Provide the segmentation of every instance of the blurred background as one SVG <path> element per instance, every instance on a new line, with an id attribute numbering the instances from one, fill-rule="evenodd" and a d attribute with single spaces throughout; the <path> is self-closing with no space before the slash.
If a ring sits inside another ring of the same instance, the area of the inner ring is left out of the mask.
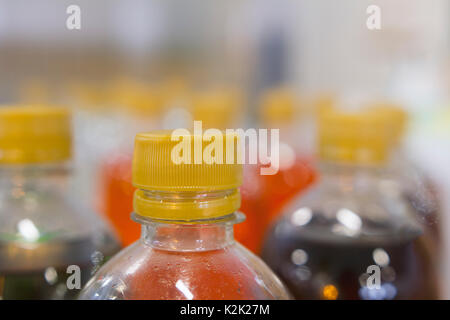
<path id="1" fill-rule="evenodd" d="M 131 197 L 133 189 L 130 183 L 130 157 L 135 132 L 161 128 L 189 127 L 194 119 L 202 119 L 205 126 L 224 128 L 237 127 L 273 127 L 267 123 L 277 117 L 294 117 L 287 111 L 265 112 L 263 96 L 274 90 L 288 92 L 300 100 L 301 116 L 295 118 L 296 123 L 306 122 L 294 136 L 308 154 L 315 154 L 314 117 L 322 106 L 332 104 L 345 108 L 356 109 L 370 102 L 393 102 L 409 114 L 402 145 L 408 156 L 436 186 L 442 213 L 434 224 L 438 224 L 443 237 L 441 278 L 444 283 L 442 297 L 450 298 L 450 266 L 450 72 L 450 3 L 445 0 L 277 0 L 232 0 L 224 1 L 178 0 L 76 0 L 0 1 L 0 101 L 1 105 L 36 104 L 64 105 L 73 109 L 74 119 L 76 181 L 72 189 L 79 199 L 109 217 L 113 224 L 127 224 L 129 214 L 116 215 L 131 211 Z M 366 8 L 373 3 L 381 8 L 381 30 L 368 30 Z M 67 7 L 74 4 L 81 8 L 81 30 L 66 29 Z M 124 230 L 117 230 L 124 245 L 132 241 Z M 250 199 L 253 188 L 247 184 L 242 191 L 250 190 Z"/>

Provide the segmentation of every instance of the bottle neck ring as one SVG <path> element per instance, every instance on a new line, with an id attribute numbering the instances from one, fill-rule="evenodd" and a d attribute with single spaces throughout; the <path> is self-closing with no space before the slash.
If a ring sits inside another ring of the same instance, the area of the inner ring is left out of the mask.
<path id="1" fill-rule="evenodd" d="M 156 249 L 172 251 L 197 252 L 222 249 L 234 243 L 233 225 L 241 222 L 246 218 L 241 212 L 236 212 L 223 217 L 212 219 L 204 219 L 193 221 L 160 220 L 143 217 L 135 213 L 132 214 L 132 219 L 142 225 L 141 240 L 144 244 Z"/>
<path id="2" fill-rule="evenodd" d="M 137 215 L 144 218 L 149 218 L 154 220 L 192 222 L 221 218 L 229 215 L 239 209 L 241 201 L 240 193 L 238 189 L 233 189 L 221 191 L 207 192 L 169 192 L 153 191 L 138 189 L 134 195 L 134 210 Z"/>

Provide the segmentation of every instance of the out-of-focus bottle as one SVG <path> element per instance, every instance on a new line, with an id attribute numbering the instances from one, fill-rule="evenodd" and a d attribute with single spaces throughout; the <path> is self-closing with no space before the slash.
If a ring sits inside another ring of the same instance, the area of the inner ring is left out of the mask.
<path id="1" fill-rule="evenodd" d="M 88 81 L 77 81 L 68 83 L 65 90 L 64 103 L 70 106 L 73 115 L 74 135 L 74 177 L 72 185 L 72 192 L 78 196 L 85 205 L 93 209 L 98 209 L 98 200 L 99 200 L 97 187 L 100 176 L 100 164 L 102 160 L 107 155 L 119 145 L 122 145 L 124 128 L 124 124 L 121 119 L 110 97 L 108 87 L 103 83 Z"/>
<path id="2" fill-rule="evenodd" d="M 213 89 L 207 89 L 196 92 L 192 96 L 192 116 L 193 120 L 198 120 L 202 121 L 202 127 L 207 129 L 210 128 L 215 128 L 221 130 L 237 128 L 241 123 L 243 114 L 245 113 L 245 106 L 241 94 L 236 90 L 229 88 L 215 88 Z"/>
<path id="3" fill-rule="evenodd" d="M 100 174 L 98 185 L 99 189 L 98 196 L 98 203 L 99 209 L 111 223 L 119 237 L 123 246 L 127 246 L 137 240 L 140 234 L 140 226 L 129 218 L 132 211 L 132 200 L 135 189 L 132 184 L 131 178 L 132 174 L 132 156 L 134 136 L 139 132 L 154 130 L 159 128 L 158 122 L 163 104 L 163 98 L 161 90 L 149 84 L 126 80 L 114 83 L 109 90 L 111 99 L 114 103 L 120 117 L 117 121 L 122 122 L 121 139 L 117 141 L 116 146 L 104 155 L 99 168 Z"/>
<path id="4" fill-rule="evenodd" d="M 164 103 L 160 121 L 162 129 L 168 129 L 166 130 L 181 128 L 189 128 L 192 124 L 192 89 L 189 82 L 186 78 L 179 76 L 175 76 L 165 79 L 160 86 L 161 93 Z"/>
<path id="5" fill-rule="evenodd" d="M 242 119 L 243 110 L 242 99 L 237 91 L 230 89 L 225 89 L 212 89 L 201 91 L 194 95 L 192 103 L 192 117 L 194 121 L 202 121 L 202 128 L 205 130 L 209 128 L 213 128 L 221 130 L 238 128 Z M 245 221 L 236 225 L 234 229 L 236 239 L 247 248 L 255 253 L 259 247 L 263 233 L 263 221 L 259 206 L 260 197 L 259 196 L 260 187 L 258 183 L 257 170 L 256 165 L 251 165 L 245 164 L 243 172 L 244 178 L 244 182 L 240 189 L 242 200 L 240 211 L 245 214 Z"/>
<path id="6" fill-rule="evenodd" d="M 304 190 L 316 180 L 316 173 L 313 163 L 313 157 L 312 144 L 314 140 L 314 120 L 306 107 L 301 108 L 299 99 L 296 98 L 293 92 L 285 88 L 280 88 L 268 91 L 263 95 L 261 103 L 261 116 L 262 124 L 265 128 L 272 129 L 279 129 L 280 137 L 280 144 L 279 171 L 274 175 L 259 176 L 260 181 L 259 184 L 262 185 L 262 193 L 260 196 L 260 202 L 262 205 L 259 211 L 264 213 L 264 232 L 279 214 L 281 209 L 290 199 Z"/>
<path id="7" fill-rule="evenodd" d="M 66 109 L 41 106 L 42 107 L 0 107 L 0 208 L 0 299 L 59 299 L 74 298 L 79 292 L 77 286 L 86 282 L 103 261 L 115 253 L 118 247 L 112 233 L 95 214 L 83 209 L 79 199 L 66 188 L 70 172 L 68 162 L 71 158 L 71 133 L 70 114 Z"/>
<path id="8" fill-rule="evenodd" d="M 406 111 L 396 104 L 384 102 L 386 103 L 377 103 L 370 106 L 374 111 L 386 118 L 387 123 L 391 128 L 392 135 L 391 139 L 392 147 L 392 154 L 388 168 L 391 171 L 390 178 L 391 183 L 399 186 L 404 197 L 409 201 L 416 212 L 420 223 L 424 226 L 426 237 L 430 239 L 429 248 L 434 251 L 436 256 L 439 255 L 438 249 L 441 245 L 440 218 L 440 204 L 438 190 L 433 181 L 418 167 L 414 163 L 408 156 L 404 148 L 403 141 L 408 124 L 408 115 Z"/>
<path id="9" fill-rule="evenodd" d="M 430 254 L 424 245 L 423 229 L 416 219 L 417 214 L 396 187 L 389 189 L 386 178 L 389 174 L 390 140 L 392 133 L 384 115 L 370 110 L 348 112 L 331 108 L 324 108 L 319 115 L 319 150 L 321 175 L 319 181 L 303 196 L 291 202 L 284 211 L 284 215 L 274 227 L 266 240 L 263 255 L 264 259 L 285 282 L 296 298 L 327 299 L 416 299 L 437 297 L 435 274 L 430 266 Z"/>
<path id="10" fill-rule="evenodd" d="M 441 256 L 442 251 L 440 202 L 438 189 L 431 178 L 430 178 L 408 157 L 403 144 L 403 139 L 408 126 L 408 115 L 406 111 L 394 103 L 388 102 L 370 104 L 374 112 L 384 116 L 392 134 L 391 139 L 391 144 L 392 154 L 387 169 L 389 173 L 385 178 L 385 183 L 387 187 L 392 189 L 401 194 L 408 201 L 415 212 L 418 222 L 422 225 L 424 232 L 422 239 L 422 244 L 429 257 L 431 263 L 427 266 L 429 269 L 426 273 L 439 275 L 442 261 Z M 437 290 L 443 289 L 437 284 Z"/>
<path id="11" fill-rule="evenodd" d="M 133 183 L 138 189 L 135 194 L 133 219 L 142 225 L 141 239 L 125 249 L 102 267 L 86 286 L 80 296 L 82 299 L 285 299 L 289 297 L 281 282 L 262 261 L 236 242 L 233 237 L 233 225 L 242 220 L 242 215 L 236 212 L 240 205 L 240 196 L 238 188 L 242 180 L 242 168 L 226 141 L 231 141 L 235 151 L 239 146 L 238 135 L 230 134 L 215 138 L 223 147 L 222 155 L 214 154 L 216 161 L 206 159 L 196 164 L 199 154 L 205 155 L 211 142 L 203 140 L 203 135 L 193 135 L 186 131 L 178 133 L 178 141 L 173 139 L 170 132 L 141 133 L 136 136 L 133 163 Z M 234 164 L 226 163 L 227 152 L 233 156 Z"/>
<path id="12" fill-rule="evenodd" d="M 48 83 L 40 79 L 33 78 L 29 79 L 26 79 L 20 83 L 17 95 L 17 99 L 23 104 L 45 104 L 54 103 L 55 97 L 54 95 L 55 91 L 51 89 L 49 83 Z"/>

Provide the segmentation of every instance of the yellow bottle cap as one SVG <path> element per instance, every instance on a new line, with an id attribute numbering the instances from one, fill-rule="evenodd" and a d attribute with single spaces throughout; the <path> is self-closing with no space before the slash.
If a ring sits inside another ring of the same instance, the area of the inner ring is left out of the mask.
<path id="1" fill-rule="evenodd" d="M 106 111 L 110 108 L 110 104 L 108 100 L 108 93 L 104 84 L 98 82 L 76 81 L 72 81 L 67 84 L 65 88 L 67 96 L 73 97 L 76 101 L 76 107 L 86 109 L 101 111 Z"/>
<path id="2" fill-rule="evenodd" d="M 50 89 L 49 84 L 41 80 L 37 79 L 29 79 L 22 83 L 19 90 L 19 99 L 22 103 L 27 104 L 32 103 L 37 104 L 35 103 L 43 104 L 48 103 L 52 100 L 52 96 L 51 92 L 55 92 Z"/>
<path id="3" fill-rule="evenodd" d="M 172 76 L 165 79 L 161 84 L 161 88 L 162 96 L 165 102 L 169 104 L 175 103 L 181 100 L 188 100 L 190 95 L 190 86 L 188 81 L 186 78 L 179 76 Z"/>
<path id="4" fill-rule="evenodd" d="M 163 95 L 160 89 L 148 83 L 142 83 L 126 79 L 114 82 L 109 89 L 110 93 L 109 95 L 112 104 L 116 105 L 123 110 L 129 113 L 140 115 L 149 116 L 154 115 L 160 112 L 164 102 Z"/>
<path id="5" fill-rule="evenodd" d="M 40 106 L 35 106 L 11 107 L 0 107 L 0 164 L 18 164 L 58 162 L 68 160 L 71 156 L 71 119 L 69 111 L 63 108 Z"/>
<path id="6" fill-rule="evenodd" d="M 237 119 L 237 113 L 241 100 L 238 93 L 232 90 L 226 89 L 221 90 L 210 90 L 195 94 L 194 95 L 192 103 L 192 109 L 193 120 L 197 121 L 200 120 L 204 128 L 215 128 L 220 129 L 233 128 Z"/>
<path id="7" fill-rule="evenodd" d="M 408 121 L 408 113 L 400 106 L 393 103 L 385 102 L 380 102 L 369 105 L 369 107 L 380 116 L 384 117 L 387 124 L 390 128 L 392 135 L 391 140 L 394 146 L 399 145 L 405 133 L 407 127 Z"/>
<path id="8" fill-rule="evenodd" d="M 138 188 L 134 197 L 134 207 L 136 214 L 157 219 L 182 220 L 193 220 L 219 217 L 233 213 L 240 207 L 240 194 L 237 188 L 242 184 L 242 165 L 237 163 L 237 151 L 240 146 L 239 136 L 235 134 L 227 134 L 220 132 L 220 136 L 213 142 L 205 141 L 202 135 L 186 133 L 181 133 L 177 139 L 172 139 L 172 131 L 158 131 L 147 133 L 141 133 L 136 136 L 133 163 L 133 185 Z M 164 201 L 146 196 L 147 191 L 157 191 L 180 195 L 179 201 Z M 217 197 L 206 197 L 193 200 L 191 198 L 183 200 L 182 194 L 203 193 L 210 193 L 219 192 Z M 209 154 L 217 157 L 215 163 L 209 164 L 211 159 L 204 156 Z M 219 147 L 212 152 L 211 148 L 215 142 L 216 146 L 222 146 L 222 154 Z M 187 163 L 180 163 L 180 156 L 184 156 Z M 225 197 L 218 191 L 229 191 Z M 203 159 L 198 159 L 201 154 Z"/>
<path id="9" fill-rule="evenodd" d="M 261 119 L 265 124 L 270 125 L 280 125 L 293 122 L 299 111 L 296 99 L 293 93 L 287 89 L 283 88 L 268 90 L 261 98 L 261 106 L 260 113 Z"/>
<path id="10" fill-rule="evenodd" d="M 316 115 L 320 115 L 323 112 L 328 112 L 326 111 L 335 107 L 336 100 L 336 96 L 334 94 L 330 93 L 323 93 L 316 96 L 313 103 L 314 111 Z"/>
<path id="11" fill-rule="evenodd" d="M 321 110 L 318 118 L 319 140 L 319 155 L 322 159 L 339 162 L 345 162 L 359 164 L 376 165 L 385 161 L 389 151 L 389 140 L 390 132 L 389 127 L 386 122 L 386 117 L 383 115 L 368 109 L 350 112 L 333 108 L 326 108 Z"/>

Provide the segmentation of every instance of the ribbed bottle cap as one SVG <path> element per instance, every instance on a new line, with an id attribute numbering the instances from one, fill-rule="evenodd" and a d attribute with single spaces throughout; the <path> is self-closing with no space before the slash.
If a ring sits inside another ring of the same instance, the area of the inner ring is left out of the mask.
<path id="1" fill-rule="evenodd" d="M 230 133 L 226 134 L 216 130 L 221 135 L 213 138 L 213 142 L 205 140 L 202 135 L 192 134 L 186 131 L 175 137 L 172 131 L 161 131 L 137 134 L 135 141 L 135 148 L 133 162 L 133 185 L 138 188 L 134 198 L 134 208 L 139 215 L 162 219 L 175 219 L 186 220 L 210 218 L 222 216 L 236 211 L 240 206 L 240 195 L 237 189 L 242 183 L 242 164 L 238 164 L 238 151 L 240 147 L 239 135 Z M 226 196 L 220 196 L 214 199 L 210 198 L 200 199 L 193 201 L 186 200 L 175 203 L 155 200 L 145 196 L 145 190 L 154 191 L 185 193 L 190 192 L 211 192 L 233 190 Z M 215 152 L 211 151 L 214 143 L 216 147 Z"/>
<path id="2" fill-rule="evenodd" d="M 272 124 L 277 125 L 294 122 L 299 110 L 298 107 L 298 102 L 294 94 L 290 90 L 283 88 L 269 90 L 264 93 L 261 99 L 261 105 L 260 112 L 261 120 L 266 124 Z"/>
<path id="3" fill-rule="evenodd" d="M 105 84 L 99 82 L 77 81 L 70 81 L 65 87 L 66 95 L 75 99 L 77 108 L 88 110 L 103 111 L 107 111 L 111 108 L 110 99 L 110 95 L 105 85 Z"/>
<path id="4" fill-rule="evenodd" d="M 125 79 L 114 82 L 109 89 L 109 92 L 111 103 L 116 105 L 126 112 L 137 115 L 150 116 L 157 114 L 160 112 L 164 103 L 163 95 L 160 89 L 154 85 L 147 83 L 142 83 L 130 80 Z"/>
<path id="5" fill-rule="evenodd" d="M 392 134 L 392 141 L 394 145 L 398 145 L 401 141 L 404 135 L 407 128 L 408 120 L 408 113 L 401 106 L 394 103 L 388 102 L 380 102 L 374 103 L 368 107 L 379 115 L 384 117 L 387 125 L 389 126 Z"/>
<path id="6" fill-rule="evenodd" d="M 71 119 L 69 111 L 63 108 L 40 106 L 8 106 L 0 108 L 0 163 L 5 164 L 18 164 L 58 162 L 68 160 L 71 156 Z"/>
<path id="7" fill-rule="evenodd" d="M 233 128 L 234 125 L 237 119 L 238 108 L 241 100 L 238 93 L 230 89 L 218 89 L 216 90 L 210 90 L 195 94 L 193 96 L 192 106 L 193 120 L 199 120 L 203 122 L 202 124 L 204 128 L 215 128 L 220 129 Z"/>
<path id="8" fill-rule="evenodd" d="M 388 154 L 390 145 L 389 141 L 391 133 L 384 114 L 378 113 L 374 110 L 367 109 L 353 112 L 341 110 L 334 108 L 327 108 L 322 110 L 319 115 L 318 127 L 319 131 L 319 154 L 322 159 L 333 161 L 363 164 L 378 164 L 384 162 Z"/>

